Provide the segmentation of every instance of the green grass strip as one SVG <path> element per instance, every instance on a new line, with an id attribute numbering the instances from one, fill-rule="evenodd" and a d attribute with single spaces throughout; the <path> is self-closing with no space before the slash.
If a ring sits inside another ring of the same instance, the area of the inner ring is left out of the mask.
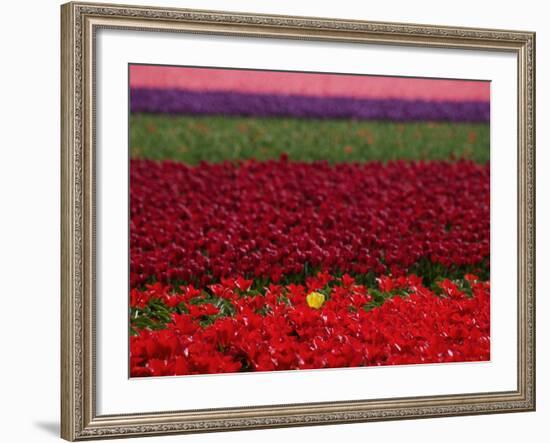
<path id="1" fill-rule="evenodd" d="M 201 161 L 214 162 L 254 158 L 260 160 L 275 159 L 286 152 L 291 160 L 300 161 L 326 160 L 330 162 L 361 162 L 374 160 L 385 161 L 402 159 L 409 160 L 446 160 L 458 158 L 467 158 L 479 162 L 489 161 L 490 132 L 488 124 L 435 122 L 406 123 L 342 120 L 322 120 L 283 118 L 275 118 L 176 116 L 135 114 L 130 117 L 130 144 L 132 157 L 160 160 L 170 159 L 195 164 Z"/>

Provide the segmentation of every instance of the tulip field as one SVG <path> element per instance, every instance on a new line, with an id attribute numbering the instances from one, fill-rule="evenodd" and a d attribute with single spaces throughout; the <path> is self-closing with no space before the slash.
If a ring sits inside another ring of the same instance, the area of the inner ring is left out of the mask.
<path id="1" fill-rule="evenodd" d="M 130 271 L 129 284 L 130 376 L 137 377 L 479 361 L 490 360 L 490 236 L 489 83 L 481 82 L 132 65 L 130 71 Z"/>

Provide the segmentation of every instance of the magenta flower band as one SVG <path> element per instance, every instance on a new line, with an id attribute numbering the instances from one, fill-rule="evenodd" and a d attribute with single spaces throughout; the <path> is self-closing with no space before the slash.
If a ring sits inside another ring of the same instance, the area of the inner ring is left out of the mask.
<path id="1" fill-rule="evenodd" d="M 322 97 L 316 96 L 247 93 L 228 91 L 194 91 L 179 89 L 153 88 L 134 88 L 130 89 L 130 110 L 134 113 L 205 115 L 225 115 L 255 117 L 284 117 L 330 119 L 341 119 L 348 118 L 362 120 L 415 121 L 440 121 L 482 123 L 488 123 L 490 119 L 490 103 L 485 101 L 432 101 L 417 99 L 380 99 L 326 96 Z"/>

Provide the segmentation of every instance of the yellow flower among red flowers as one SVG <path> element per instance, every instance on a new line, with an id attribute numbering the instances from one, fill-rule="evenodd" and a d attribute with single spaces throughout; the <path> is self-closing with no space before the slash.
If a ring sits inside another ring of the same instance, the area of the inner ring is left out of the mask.
<path id="1" fill-rule="evenodd" d="M 312 308 L 317 309 L 321 308 L 325 301 L 325 295 L 321 293 L 317 292 L 312 292 L 307 295 L 306 299 L 308 306 Z"/>

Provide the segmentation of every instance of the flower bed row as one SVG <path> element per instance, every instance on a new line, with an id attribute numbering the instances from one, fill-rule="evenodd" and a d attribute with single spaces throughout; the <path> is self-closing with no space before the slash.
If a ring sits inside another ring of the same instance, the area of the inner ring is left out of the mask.
<path id="1" fill-rule="evenodd" d="M 485 280 L 489 276 L 489 164 L 481 165 L 466 161 L 450 162 L 406 162 L 351 164 L 306 163 L 290 162 L 283 158 L 278 161 L 202 164 L 192 168 L 182 163 L 131 160 L 130 281 L 134 289 L 155 281 L 176 284 L 192 284 L 201 288 L 225 278 L 239 276 L 254 280 L 254 287 L 262 288 L 269 283 L 304 283 L 306 277 L 322 269 L 338 276 L 347 273 L 370 282 L 376 276 L 390 273 L 395 276 L 413 272 L 430 281 L 439 276 L 451 276 L 474 270 Z"/>
<path id="2" fill-rule="evenodd" d="M 321 97 L 297 95 L 258 94 L 229 91 L 195 91 L 178 89 L 132 88 L 130 92 L 130 102 L 131 112 L 202 115 L 230 115 L 260 117 L 279 117 L 381 120 L 390 121 L 440 121 L 463 122 L 490 122 L 490 104 L 486 101 L 438 101 L 391 99 L 364 99 L 348 97 Z"/>
<path id="3" fill-rule="evenodd" d="M 490 101 L 490 83 L 486 81 L 478 81 L 420 78 L 316 73 L 232 69 L 200 68 L 146 65 L 129 65 L 130 88 L 183 89 L 197 91 L 232 91 L 244 93 L 294 95 L 369 98 L 388 98 L 419 99 L 431 101 Z"/>
<path id="4" fill-rule="evenodd" d="M 191 286 L 173 287 L 157 283 L 142 290 L 134 289 L 131 293 L 131 315 L 133 334 L 130 345 L 131 377 L 255 371 L 348 367 L 458 361 L 481 361 L 490 359 L 489 284 L 470 274 L 455 282 L 444 278 L 428 289 L 417 276 L 380 277 L 374 289 L 357 283 L 349 274 L 337 279 L 326 272 L 310 278 L 302 285 L 271 285 L 259 291 L 252 289 L 252 281 L 243 278 L 227 279 L 201 290 Z"/>

